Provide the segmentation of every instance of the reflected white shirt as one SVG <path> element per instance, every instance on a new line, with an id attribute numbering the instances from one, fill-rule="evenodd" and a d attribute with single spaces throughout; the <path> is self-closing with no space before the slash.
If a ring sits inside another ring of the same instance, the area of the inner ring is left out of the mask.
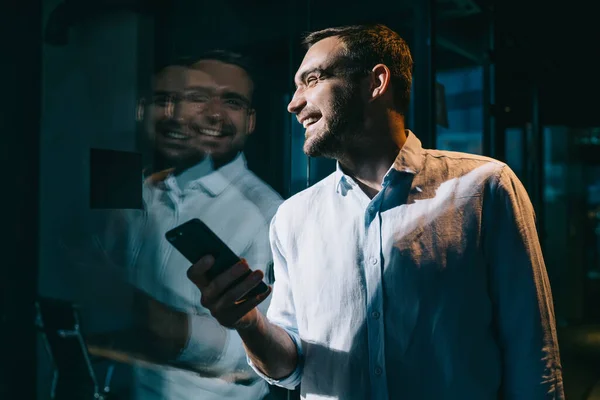
<path id="1" fill-rule="evenodd" d="M 290 388 L 300 385 L 302 399 L 555 399 L 564 398 L 551 292 L 535 227 L 534 212 L 525 190 L 510 168 L 499 161 L 475 155 L 424 149 L 412 132 L 383 181 L 383 190 L 371 200 L 342 169 L 281 204 L 270 228 L 276 281 L 267 318 L 287 331 L 295 341 L 300 358 L 297 370 L 280 382 L 261 375 L 271 383 Z"/>
<path id="2" fill-rule="evenodd" d="M 201 178 L 187 181 L 184 187 L 179 187 L 177 178 L 165 172 L 156 174 L 146 180 L 143 188 L 144 210 L 121 210 L 111 213 L 109 226 L 104 237 L 98 241 L 106 254 L 110 256 L 112 263 L 125 269 L 129 281 L 156 299 L 174 308 L 187 312 L 190 316 L 190 340 L 177 361 L 200 365 L 221 378 L 207 378 L 185 370 L 167 367 L 153 368 L 141 367 L 135 369 L 134 398 L 146 400 L 231 399 L 260 399 L 268 393 L 267 385 L 248 368 L 241 340 L 237 332 L 223 328 L 219 332 L 207 331 L 206 317 L 212 318 L 208 310 L 201 306 L 199 289 L 186 277 L 190 263 L 168 243 L 164 236 L 167 231 L 193 218 L 200 218 L 238 255 L 246 259 L 253 269 L 260 269 L 271 276 L 272 258 L 268 236 L 270 222 L 282 200 L 280 196 L 247 168 L 245 157 L 241 153 L 235 160 L 217 170 L 207 170 L 201 165 L 196 167 L 206 173 Z M 225 347 L 217 353 L 207 345 L 211 334 L 227 335 Z"/>

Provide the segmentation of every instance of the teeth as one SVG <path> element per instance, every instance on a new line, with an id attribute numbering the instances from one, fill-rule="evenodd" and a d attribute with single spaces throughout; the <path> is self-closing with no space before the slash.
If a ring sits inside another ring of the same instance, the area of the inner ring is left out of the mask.
<path id="1" fill-rule="evenodd" d="M 220 131 L 214 130 L 210 130 L 204 129 L 200 131 L 202 132 L 200 133 L 210 136 L 222 136 L 222 134 Z"/>
<path id="2" fill-rule="evenodd" d="M 188 137 L 187 135 L 179 133 L 180 132 L 173 132 L 171 131 L 166 133 L 166 136 L 170 138 L 180 140 L 187 139 Z"/>
<path id="3" fill-rule="evenodd" d="M 319 118 L 308 118 L 304 120 L 303 123 L 304 128 L 307 128 L 307 126 L 319 120 Z"/>

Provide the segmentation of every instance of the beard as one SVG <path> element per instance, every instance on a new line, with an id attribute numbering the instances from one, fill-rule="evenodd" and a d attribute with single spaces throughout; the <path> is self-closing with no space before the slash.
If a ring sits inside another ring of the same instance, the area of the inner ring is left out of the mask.
<path id="1" fill-rule="evenodd" d="M 310 136 L 306 137 L 303 149 L 304 153 L 310 157 L 323 157 L 336 159 L 339 158 L 346 148 L 350 146 L 357 139 L 364 122 L 364 106 L 360 94 L 359 86 L 354 84 L 349 84 L 333 90 L 333 96 L 334 100 L 331 106 L 330 115 L 326 120 L 323 114 L 324 126 L 320 130 L 313 132 Z"/>

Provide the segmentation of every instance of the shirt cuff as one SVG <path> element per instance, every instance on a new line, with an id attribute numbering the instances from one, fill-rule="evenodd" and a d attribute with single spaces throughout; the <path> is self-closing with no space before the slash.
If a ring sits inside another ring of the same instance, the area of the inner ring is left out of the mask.
<path id="1" fill-rule="evenodd" d="M 244 356 L 244 352 L 240 338 L 219 325 L 216 321 L 206 321 L 213 318 L 207 315 L 189 315 L 189 338 L 187 344 L 177 358 L 176 362 L 201 365 L 208 368 L 216 373 L 223 373 L 233 369 Z M 221 341 L 224 334 L 226 336 L 224 346 Z"/>
<path id="2" fill-rule="evenodd" d="M 250 366 L 257 374 L 271 385 L 279 386 L 289 390 L 294 390 L 300 383 L 302 378 L 303 362 L 303 354 L 300 337 L 298 333 L 290 329 L 280 326 L 291 338 L 295 345 L 297 353 L 297 365 L 294 371 L 286 377 L 279 379 L 274 379 L 265 375 L 254 365 L 248 356 L 246 356 L 247 361 Z"/>

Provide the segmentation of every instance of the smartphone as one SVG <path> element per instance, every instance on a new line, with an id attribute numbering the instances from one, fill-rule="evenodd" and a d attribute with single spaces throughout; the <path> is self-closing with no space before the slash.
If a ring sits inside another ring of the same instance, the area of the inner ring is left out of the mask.
<path id="1" fill-rule="evenodd" d="M 200 220 L 196 218 L 184 223 L 169 231 L 165 235 L 167 240 L 189 261 L 194 264 L 206 255 L 212 255 L 215 260 L 215 264 L 205 274 L 210 281 L 241 260 L 210 228 Z M 267 291 L 268 287 L 262 280 L 258 285 L 241 297 L 237 302 L 241 302 Z M 236 285 L 247 277 L 253 271 L 249 271 L 232 283 L 231 287 Z"/>

